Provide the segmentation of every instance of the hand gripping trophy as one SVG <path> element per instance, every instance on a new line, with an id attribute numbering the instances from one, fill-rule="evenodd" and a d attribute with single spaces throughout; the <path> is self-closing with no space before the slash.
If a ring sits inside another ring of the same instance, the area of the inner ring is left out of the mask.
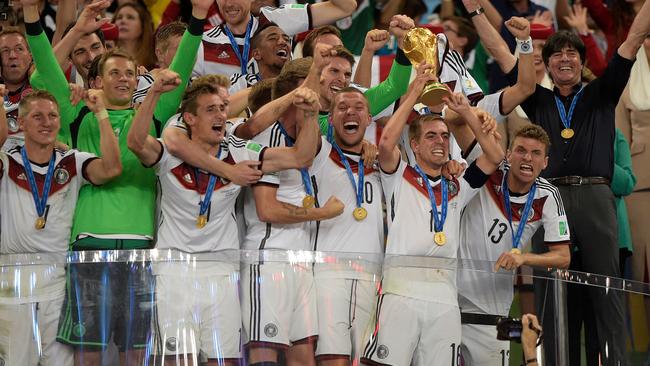
<path id="1" fill-rule="evenodd" d="M 436 35 L 426 28 L 413 28 L 405 35 L 403 51 L 412 64 L 416 66 L 424 62 L 433 65 L 431 72 L 437 75 L 440 67 L 438 57 L 438 41 Z M 432 81 L 426 85 L 420 97 L 420 101 L 427 106 L 435 106 L 443 103 L 442 97 L 451 96 L 451 93 L 445 85 L 436 81 Z"/>

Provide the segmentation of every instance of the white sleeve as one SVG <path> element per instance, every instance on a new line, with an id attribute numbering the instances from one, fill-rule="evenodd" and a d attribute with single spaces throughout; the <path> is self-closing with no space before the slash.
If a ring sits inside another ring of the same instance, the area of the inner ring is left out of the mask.
<path id="1" fill-rule="evenodd" d="M 246 140 L 238 138 L 233 134 L 228 134 L 228 150 L 234 161 L 236 163 L 247 160 L 258 161 L 263 161 L 264 157 L 264 153 L 268 147 L 262 145 L 252 140 Z M 277 173 L 265 173 L 259 181 L 260 183 L 268 183 L 276 185 L 279 185 L 279 178 Z"/>
<path id="2" fill-rule="evenodd" d="M 486 175 L 473 161 L 463 173 L 462 177 L 458 179 L 460 186 L 459 191 L 461 207 L 465 207 L 475 195 L 479 193 L 484 184 L 488 181 L 490 175 Z"/>
<path id="3" fill-rule="evenodd" d="M 321 147 L 319 152 L 317 153 L 311 166 L 309 169 L 311 175 L 316 175 L 320 174 L 323 167 L 329 156 L 332 149 L 332 145 L 328 142 L 325 136 L 321 136 Z"/>
<path id="4" fill-rule="evenodd" d="M 487 95 L 478 102 L 477 107 L 489 113 L 496 119 L 497 123 L 504 123 L 506 116 L 502 114 L 501 105 L 501 99 L 504 91 L 500 91 L 495 93 L 489 94 Z"/>
<path id="5" fill-rule="evenodd" d="M 544 185 L 545 189 L 549 190 L 550 194 L 548 195 L 543 207 L 542 222 L 544 229 L 544 240 L 546 244 L 566 243 L 570 241 L 570 233 L 567 219 L 559 190 L 549 183 L 548 186 Z"/>
<path id="6" fill-rule="evenodd" d="M 178 129 L 187 135 L 188 135 L 188 129 L 184 122 L 182 117 L 180 113 L 177 113 L 168 119 L 165 124 L 164 129 L 170 128 L 174 128 Z"/>
<path id="7" fill-rule="evenodd" d="M 88 178 L 86 171 L 87 164 L 94 160 L 98 158 L 97 156 L 91 153 L 78 151 L 75 150 L 74 154 L 76 167 L 78 173 L 77 175 L 81 180 L 81 184 L 93 184 Z"/>
<path id="8" fill-rule="evenodd" d="M 386 202 L 389 202 L 394 192 L 396 192 L 400 187 L 405 169 L 409 166 L 406 162 L 400 159 L 398 165 L 394 173 L 388 173 L 380 169 L 380 173 L 382 188 Z"/>
<path id="9" fill-rule="evenodd" d="M 157 175 L 159 175 L 167 170 L 167 165 L 169 165 L 170 160 L 175 158 L 167 151 L 165 146 L 159 138 L 158 140 L 161 146 L 161 151 L 160 155 L 155 163 L 151 166 L 154 170 Z"/>
<path id="10" fill-rule="evenodd" d="M 264 22 L 271 22 L 277 24 L 289 37 L 311 29 L 311 10 L 308 4 L 286 4 L 277 8 L 267 7 L 260 8 L 260 26 L 262 26 Z"/>
<path id="11" fill-rule="evenodd" d="M 147 72 L 137 78 L 137 82 L 138 82 L 136 90 L 133 95 L 133 103 L 137 104 L 143 102 L 146 95 L 148 91 L 152 85 L 154 81 L 154 79 L 151 73 Z"/>

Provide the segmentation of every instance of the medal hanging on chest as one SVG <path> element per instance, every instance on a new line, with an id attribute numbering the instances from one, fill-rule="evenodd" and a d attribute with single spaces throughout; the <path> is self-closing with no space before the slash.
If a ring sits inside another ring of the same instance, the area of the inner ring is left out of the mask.
<path id="1" fill-rule="evenodd" d="M 331 143 L 333 147 L 337 152 L 344 166 L 349 179 L 355 192 L 356 200 L 356 206 L 352 213 L 355 220 L 362 221 L 366 218 L 368 214 L 366 209 L 362 205 L 362 201 L 364 193 L 364 170 L 363 159 L 359 159 L 358 166 L 358 179 L 356 182 L 349 162 L 349 161 L 338 145 L 333 140 Z"/>
<path id="2" fill-rule="evenodd" d="M 43 186 L 43 193 L 39 196 L 38 188 L 32 168 L 25 149 L 24 146 L 21 150 L 21 155 L 23 164 L 30 188 L 35 205 L 36 211 L 38 216 L 35 222 L 35 229 L 40 230 L 44 229 L 46 225 L 46 218 L 45 213 L 50 189 L 54 171 L 54 165 L 56 156 L 54 151 L 48 165 L 48 168 Z"/>
<path id="3" fill-rule="evenodd" d="M 440 176 L 441 200 L 441 209 L 440 214 L 438 213 L 435 195 L 426 175 L 420 167 L 416 164 L 415 169 L 421 177 L 429 197 L 431 206 L 431 213 L 434 223 L 433 227 L 434 231 L 434 235 L 433 240 L 436 245 L 441 246 L 445 245 L 447 241 L 446 235 L 443 230 L 447 215 L 448 203 L 448 182 L 444 176 Z"/>
<path id="4" fill-rule="evenodd" d="M 575 131 L 571 127 L 571 122 L 576 105 L 584 89 L 585 88 L 581 88 L 572 99 L 568 112 L 566 110 L 564 105 L 558 96 L 554 97 L 560 118 L 562 123 L 564 127 L 560 133 L 561 137 L 567 140 L 572 138 L 575 134 Z"/>
<path id="5" fill-rule="evenodd" d="M 199 203 L 199 214 L 196 221 L 196 227 L 200 229 L 204 228 L 207 224 L 208 220 L 208 210 L 210 206 L 211 202 L 211 197 L 213 193 L 216 184 L 217 176 L 209 173 L 209 179 L 205 194 L 203 198 Z M 200 195 L 200 170 L 195 168 L 195 179 L 197 191 Z M 221 148 L 220 144 L 216 157 L 218 159 L 220 158 Z"/>

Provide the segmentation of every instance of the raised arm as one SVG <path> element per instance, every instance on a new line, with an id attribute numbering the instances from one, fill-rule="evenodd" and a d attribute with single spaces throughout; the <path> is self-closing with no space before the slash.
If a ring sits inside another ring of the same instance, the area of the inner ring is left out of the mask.
<path id="1" fill-rule="evenodd" d="M 277 121 L 282 114 L 291 106 L 295 91 L 287 94 L 268 103 L 263 106 L 256 112 L 244 123 L 238 125 L 234 131 L 234 134 L 238 137 L 244 139 L 251 139 L 263 131 Z"/>
<path id="2" fill-rule="evenodd" d="M 357 65 L 353 80 L 354 83 L 363 87 L 368 88 L 371 86 L 372 72 L 372 65 L 375 52 L 383 47 L 390 39 L 389 31 L 374 29 L 368 32 L 365 37 L 365 42 L 359 59 Z"/>
<path id="3" fill-rule="evenodd" d="M 264 160 L 262 166 L 262 171 L 266 173 L 289 169 L 293 169 L 306 168 L 310 166 L 320 144 L 320 130 L 318 126 L 319 97 L 317 93 L 305 87 L 301 87 L 295 91 L 292 102 L 297 108 L 297 117 L 299 129 L 295 145 L 291 147 L 282 147 L 268 148 L 264 154 Z"/>
<path id="4" fill-rule="evenodd" d="M 499 33 L 492 25 L 485 13 L 473 16 L 471 19 L 479 35 L 481 42 L 489 53 L 494 57 L 503 72 L 506 73 L 510 72 L 516 63 L 516 58 L 511 54 L 508 46 Z M 473 12 L 480 8 L 481 6 L 477 0 L 463 0 L 463 4 L 468 12 Z"/>
<path id="5" fill-rule="evenodd" d="M 386 172 L 394 172 L 397 168 L 400 158 L 400 153 L 397 146 L 402 134 L 403 129 L 406 127 L 407 120 L 414 106 L 418 101 L 421 94 L 428 81 L 435 81 L 435 76 L 431 73 L 432 65 L 426 64 L 417 66 L 417 75 L 413 82 L 409 86 L 408 91 L 397 111 L 393 114 L 384 128 L 381 136 L 378 148 L 379 163 L 382 170 Z"/>
<path id="6" fill-rule="evenodd" d="M 127 137 L 127 146 L 139 159 L 145 166 L 150 166 L 154 165 L 160 156 L 162 147 L 155 137 L 149 134 L 156 104 L 158 103 L 162 94 L 172 90 L 179 85 L 181 81 L 179 75 L 169 69 L 162 69 L 156 75 L 156 79 L 148 91 L 142 103 L 138 109 Z"/>
<path id="7" fill-rule="evenodd" d="M 107 18 L 102 18 L 103 11 L 111 5 L 111 0 L 101 0 L 85 6 L 75 24 L 65 36 L 58 42 L 54 48 L 54 53 L 58 63 L 63 68 L 67 64 L 69 57 L 78 41 L 87 34 L 94 32 L 111 19 Z M 60 28 L 57 23 L 57 30 Z"/>
<path id="8" fill-rule="evenodd" d="M 516 38 L 519 51 L 518 76 L 516 84 L 505 89 L 501 98 L 501 103 L 502 113 L 506 115 L 513 111 L 519 105 L 534 93 L 536 85 L 536 76 L 533 59 L 533 50 L 532 41 L 530 37 L 530 24 L 527 19 L 519 17 L 513 17 L 504 24 L 510 32 Z"/>
<path id="9" fill-rule="evenodd" d="M 312 25 L 315 28 L 324 25 L 332 24 L 338 20 L 349 16 L 353 14 L 357 7 L 357 2 L 354 0 L 330 0 L 311 5 Z"/>
<path id="10" fill-rule="evenodd" d="M 483 152 L 476 160 L 477 166 L 486 174 L 490 174 L 494 172 L 502 161 L 505 154 L 495 136 L 489 132 L 483 131 L 481 122 L 470 107 L 468 101 L 465 96 L 460 93 L 456 93 L 444 98 L 447 106 L 464 119 L 474 134 Z"/>
<path id="11" fill-rule="evenodd" d="M 118 176 L 122 173 L 122 165 L 118 141 L 112 128 L 104 102 L 104 93 L 102 90 L 90 89 L 85 98 L 86 105 L 94 114 L 99 124 L 100 136 L 100 144 L 101 158 L 92 161 L 88 164 L 86 172 L 90 181 L 95 185 L 101 185 Z"/>
<path id="12" fill-rule="evenodd" d="M 76 0 L 62 0 L 58 2 L 55 21 L 56 23 L 56 27 L 51 44 L 56 45 L 62 40 L 64 30 L 71 24 L 75 21 L 75 18 L 77 14 L 77 4 Z"/>
<path id="13" fill-rule="evenodd" d="M 629 31 L 626 40 L 618 47 L 618 54 L 622 57 L 629 60 L 635 60 L 637 52 L 644 42 L 650 30 L 650 2 L 646 1 L 634 19 Z"/>

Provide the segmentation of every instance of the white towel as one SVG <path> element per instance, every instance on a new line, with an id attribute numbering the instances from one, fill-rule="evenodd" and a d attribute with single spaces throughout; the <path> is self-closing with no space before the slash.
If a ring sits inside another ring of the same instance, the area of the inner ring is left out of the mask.
<path id="1" fill-rule="evenodd" d="M 650 69 L 644 46 L 640 47 L 636 57 L 636 61 L 632 67 L 629 79 L 630 102 L 639 110 L 650 110 Z"/>

